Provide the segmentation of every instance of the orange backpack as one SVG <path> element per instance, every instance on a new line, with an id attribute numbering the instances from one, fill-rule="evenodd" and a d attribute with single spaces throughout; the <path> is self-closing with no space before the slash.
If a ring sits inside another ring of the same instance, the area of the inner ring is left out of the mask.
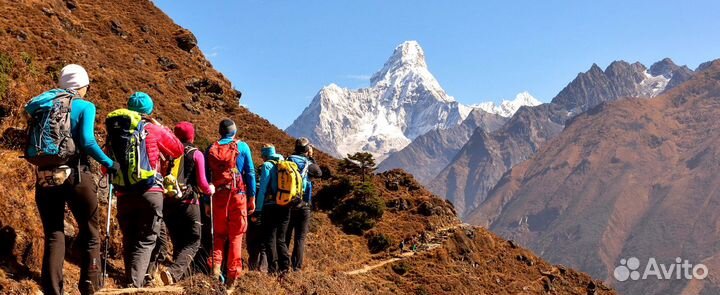
<path id="1" fill-rule="evenodd" d="M 210 148 L 208 154 L 208 164 L 211 174 L 211 183 L 218 188 L 225 188 L 240 191 L 243 187 L 242 178 L 239 171 L 236 166 L 237 158 L 239 155 L 238 144 L 235 140 L 232 143 L 223 145 L 216 141 Z"/>

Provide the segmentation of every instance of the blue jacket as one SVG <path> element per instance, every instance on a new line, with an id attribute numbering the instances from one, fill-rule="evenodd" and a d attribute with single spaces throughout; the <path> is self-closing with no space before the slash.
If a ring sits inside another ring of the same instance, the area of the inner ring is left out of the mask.
<path id="1" fill-rule="evenodd" d="M 94 159 L 104 166 L 109 167 L 113 167 L 113 162 L 102 150 L 98 144 L 95 137 L 95 126 L 96 108 L 94 104 L 88 101 L 81 99 L 74 99 L 71 105 L 71 131 L 73 139 L 80 150 Z"/>
<path id="2" fill-rule="evenodd" d="M 275 195 L 277 191 L 277 166 L 269 161 L 265 161 L 260 167 L 259 172 L 260 183 L 257 194 L 256 205 L 256 212 L 262 212 L 263 206 L 270 204 L 275 204 Z M 276 154 L 272 156 L 271 155 L 269 160 L 280 161 L 284 159 L 282 155 Z"/>
<path id="3" fill-rule="evenodd" d="M 255 197 L 256 181 L 254 165 L 252 158 L 251 150 L 247 143 L 242 141 L 238 141 L 238 147 L 239 155 L 236 161 L 237 168 L 242 175 L 244 183 L 247 189 L 246 193 L 247 197 Z M 219 140 L 220 145 L 226 145 L 231 143 L 235 140 L 232 135 Z"/>
<path id="4" fill-rule="evenodd" d="M 298 167 L 301 172 L 305 170 L 305 174 L 303 176 L 303 201 L 310 204 L 312 200 L 312 183 L 310 180 L 306 166 L 310 165 L 310 160 L 303 156 L 297 155 L 292 155 L 287 158 L 294 162 Z"/>

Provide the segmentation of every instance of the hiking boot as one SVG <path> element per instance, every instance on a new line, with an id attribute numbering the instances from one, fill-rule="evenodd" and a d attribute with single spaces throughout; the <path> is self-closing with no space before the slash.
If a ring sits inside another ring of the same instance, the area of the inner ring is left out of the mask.
<path id="1" fill-rule="evenodd" d="M 233 278 L 228 278 L 226 283 L 227 289 L 230 292 L 235 289 L 235 284 L 236 280 Z"/>
<path id="2" fill-rule="evenodd" d="M 165 286 L 171 285 L 175 283 L 175 281 L 172 276 L 170 272 L 166 269 L 164 269 L 160 271 L 160 278 L 162 282 Z"/>
<path id="3" fill-rule="evenodd" d="M 221 266 L 217 265 L 213 268 L 212 273 L 213 277 L 215 278 L 222 283 L 226 282 L 222 274 Z"/>

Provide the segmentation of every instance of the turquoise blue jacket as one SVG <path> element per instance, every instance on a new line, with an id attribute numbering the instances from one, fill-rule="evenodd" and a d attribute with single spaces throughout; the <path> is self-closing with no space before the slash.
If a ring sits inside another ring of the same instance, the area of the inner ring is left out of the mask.
<path id="1" fill-rule="evenodd" d="M 102 150 L 98 144 L 95 137 L 95 125 L 96 109 L 95 105 L 88 101 L 79 98 L 73 100 L 71 107 L 71 131 L 73 139 L 80 150 L 94 159 L 104 166 L 109 167 L 113 167 L 113 162 Z"/>
<path id="2" fill-rule="evenodd" d="M 260 183 L 257 194 L 256 205 L 256 212 L 262 212 L 262 210 L 264 205 L 275 204 L 275 195 L 277 191 L 277 166 L 266 160 L 260 167 L 259 172 Z M 269 157 L 269 160 L 280 161 L 284 159 L 282 155 L 278 154 Z"/>

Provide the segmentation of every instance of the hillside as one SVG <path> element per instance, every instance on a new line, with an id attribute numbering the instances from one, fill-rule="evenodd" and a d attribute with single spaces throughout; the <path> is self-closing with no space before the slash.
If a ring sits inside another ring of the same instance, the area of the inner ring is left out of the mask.
<path id="1" fill-rule="evenodd" d="M 601 103 L 613 101 L 629 97 L 654 97 L 686 81 L 694 73 L 685 66 L 677 66 L 667 57 L 647 68 L 638 62 L 630 64 L 624 61 L 613 61 L 604 71 L 594 63 L 588 71 L 581 73 L 553 98 L 552 102 L 532 107 L 523 107 L 501 128 L 493 132 L 482 133 L 477 131 L 441 172 L 428 183 L 441 184 L 430 186 L 433 192 L 453 202 L 462 218 L 466 218 L 486 197 L 488 192 L 495 186 L 506 171 L 516 165 L 532 157 L 544 143 L 556 137 L 563 129 L 567 120 Z"/>
<path id="2" fill-rule="evenodd" d="M 527 246 L 552 262 L 573 266 L 611 283 L 624 294 L 718 294 L 720 288 L 715 271 L 720 265 L 717 258 L 718 230 L 718 191 L 720 159 L 720 124 L 720 62 L 716 62 L 706 66 L 689 81 L 652 100 L 634 99 L 602 104 L 571 120 L 559 137 L 545 144 L 533 158 L 509 171 L 489 194 L 487 199 L 469 217 L 470 222 L 488 227 L 502 236 Z M 704 280 L 648 280 L 619 282 L 612 279 L 613 271 L 622 258 L 638 257 L 643 264 L 652 256 L 660 263 L 673 263 L 677 256 L 693 264 L 704 263 L 710 270 L 710 276 Z"/>
<path id="3" fill-rule="evenodd" d="M 217 120 L 231 116 L 238 124 L 240 137 L 246 140 L 256 152 L 265 141 L 275 143 L 282 154 L 290 151 L 292 138 L 265 120 L 239 106 L 240 95 L 227 80 L 213 68 L 196 46 L 195 36 L 177 25 L 148 0 L 121 1 L 29 0 L 8 1 L 3 0 L 3 16 L 0 20 L 0 102 L 0 178 L 4 180 L 0 190 L 0 294 L 36 294 L 43 248 L 42 229 L 35 206 L 32 168 L 20 158 L 24 124 L 21 107 L 29 98 L 53 86 L 58 70 L 66 63 L 79 63 L 88 69 L 93 83 L 88 98 L 98 106 L 97 126 L 111 109 L 124 106 L 128 96 L 135 91 L 145 91 L 156 99 L 156 117 L 169 126 L 184 119 L 197 123 L 198 143 L 206 146 L 215 136 Z M 614 292 L 586 275 L 564 267 L 550 265 L 528 251 L 495 236 L 484 229 L 461 226 L 450 204 L 434 196 L 402 171 L 392 171 L 370 177 L 364 184 L 357 175 L 338 172 L 336 160 L 320 153 L 316 158 L 325 171 L 326 178 L 319 181 L 316 199 L 319 210 L 313 217 L 307 255 L 307 271 L 296 273 L 281 281 L 258 273 L 248 273 L 243 279 L 244 291 L 269 294 L 323 294 L 388 293 L 421 294 L 456 293 L 496 294 L 539 293 L 549 289 L 558 294 L 610 294 Z M 445 235 L 432 249 L 422 249 L 416 255 L 355 276 L 344 274 L 393 257 L 400 240 L 425 234 L 432 236 L 441 233 Z M 79 273 L 72 243 L 75 233 L 72 217 L 68 214 L 66 232 L 68 242 L 65 275 L 67 293 L 78 294 L 75 288 Z M 118 232 L 115 225 L 111 247 L 110 286 L 114 286 L 120 271 Z M 205 294 L 219 290 L 190 281 L 182 283 L 189 294 Z M 351 216 L 364 216 L 354 204 L 381 212 L 380 217 L 351 220 Z M 99 191 L 102 213 L 106 207 L 105 192 Z M 97 130 L 98 139 L 104 137 L 103 130 Z"/>

